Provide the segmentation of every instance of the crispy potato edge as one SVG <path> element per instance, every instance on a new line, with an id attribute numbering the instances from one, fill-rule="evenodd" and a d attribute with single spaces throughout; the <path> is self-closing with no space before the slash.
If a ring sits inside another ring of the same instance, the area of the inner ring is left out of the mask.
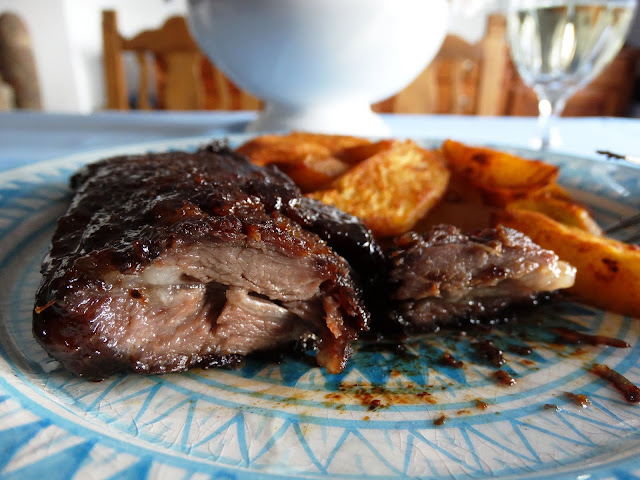
<path id="1" fill-rule="evenodd" d="M 621 314 L 640 317 L 640 247 L 628 244 L 612 239 L 598 236 L 577 228 L 564 225 L 538 212 L 513 209 L 508 209 L 494 213 L 494 224 L 510 227 L 521 231 L 542 247 L 552 250 L 563 260 L 567 261 L 577 268 L 576 282 L 569 292 L 583 303 Z"/>

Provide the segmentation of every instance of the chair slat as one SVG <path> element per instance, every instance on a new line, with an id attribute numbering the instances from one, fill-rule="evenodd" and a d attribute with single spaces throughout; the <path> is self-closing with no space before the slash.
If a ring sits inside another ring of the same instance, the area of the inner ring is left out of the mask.
<path id="1" fill-rule="evenodd" d="M 134 52 L 141 75 L 136 94 L 138 99 L 137 108 L 146 109 L 153 108 L 150 101 L 150 85 L 155 85 L 157 96 L 157 108 L 177 110 L 219 109 L 223 110 L 242 109 L 256 109 L 260 107 L 260 103 L 257 99 L 238 89 L 216 68 L 204 56 L 190 34 L 185 18 L 180 16 L 170 17 L 160 28 L 146 30 L 130 38 L 124 38 L 118 31 L 117 16 L 113 10 L 103 11 L 104 64 L 107 99 L 107 108 L 125 110 L 129 108 L 128 95 L 123 57 L 124 52 Z M 153 59 L 154 71 L 150 72 L 147 60 L 150 54 Z"/>
<path id="2" fill-rule="evenodd" d="M 122 38 L 118 32 L 117 23 L 117 19 L 115 11 L 104 11 L 102 17 L 103 47 L 103 61 L 106 84 L 107 102 L 107 108 L 112 109 L 128 109 L 127 92 L 124 66 L 122 56 L 123 51 L 122 44 Z"/>
<path id="3" fill-rule="evenodd" d="M 140 72 L 139 89 L 137 103 L 138 108 L 145 110 L 151 110 L 151 106 L 149 98 L 149 70 L 146 56 L 144 52 L 137 52 L 136 56 Z"/>

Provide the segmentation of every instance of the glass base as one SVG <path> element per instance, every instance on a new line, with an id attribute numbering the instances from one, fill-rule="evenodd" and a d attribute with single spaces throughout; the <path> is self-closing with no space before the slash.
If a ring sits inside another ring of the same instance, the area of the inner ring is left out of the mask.
<path id="1" fill-rule="evenodd" d="M 536 150 L 548 150 L 560 147 L 563 143 L 560 133 L 556 127 L 551 127 L 549 133 L 548 141 L 544 142 L 541 136 L 532 137 L 529 141 L 529 146 Z"/>

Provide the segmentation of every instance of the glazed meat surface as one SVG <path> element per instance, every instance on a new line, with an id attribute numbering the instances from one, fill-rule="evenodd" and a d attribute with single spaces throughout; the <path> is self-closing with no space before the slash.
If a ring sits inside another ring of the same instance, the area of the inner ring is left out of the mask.
<path id="1" fill-rule="evenodd" d="M 350 344 L 368 325 L 369 317 L 347 259 L 364 271 L 363 278 L 373 278 L 384 260 L 369 231 L 355 218 L 301 196 L 295 184 L 275 168 L 258 168 L 223 145 L 211 145 L 192 153 L 176 152 L 112 158 L 87 166 L 71 179 L 76 193 L 66 214 L 59 219 L 50 251 L 42 266 L 43 280 L 36 297 L 33 325 L 34 336 L 51 355 L 76 374 L 96 379 L 121 371 L 159 373 L 234 363 L 239 357 L 258 351 L 286 348 L 296 341 L 312 336 L 318 343 L 317 363 L 333 373 L 341 371 L 351 352 Z"/>
<path id="2" fill-rule="evenodd" d="M 567 288 L 573 285 L 575 278 L 575 268 L 560 260 L 555 253 L 541 248 L 520 232 L 508 228 L 486 229 L 472 235 L 466 235 L 454 226 L 441 225 L 422 235 L 411 232 L 396 239 L 394 247 L 389 251 L 391 296 L 394 307 L 393 314 L 403 323 L 421 330 L 432 329 L 459 319 L 483 319 L 493 317 L 512 307 L 531 303 L 542 293 Z"/>

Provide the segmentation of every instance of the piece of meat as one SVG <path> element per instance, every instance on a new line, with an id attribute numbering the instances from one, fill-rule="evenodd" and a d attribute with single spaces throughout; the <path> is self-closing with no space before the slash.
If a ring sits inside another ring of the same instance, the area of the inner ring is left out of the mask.
<path id="1" fill-rule="evenodd" d="M 43 281 L 37 293 L 33 324 L 34 336 L 53 357 L 74 373 L 97 380 L 119 371 L 158 373 L 233 363 L 248 353 L 288 347 L 292 342 L 312 336 L 317 337 L 317 363 L 333 373 L 341 371 L 351 352 L 350 344 L 368 325 L 369 317 L 348 263 L 331 245 L 360 265 L 381 263 L 382 254 L 369 232 L 357 219 L 302 197 L 294 183 L 275 168 L 258 168 L 223 145 L 212 145 L 193 153 L 177 152 L 118 157 L 91 164 L 72 177 L 72 187 L 77 190 L 67 213 L 59 219 L 50 251 L 42 266 Z"/>
<path id="2" fill-rule="evenodd" d="M 352 274 L 361 286 L 362 296 L 375 324 L 385 323 L 384 313 L 386 309 L 387 299 L 386 283 L 387 277 L 387 263 L 385 255 L 370 230 L 366 228 L 358 218 L 342 211 L 337 208 L 306 197 L 287 204 L 286 214 L 307 229 L 317 234 L 326 241 L 339 254 L 346 258 L 352 267 Z"/>
<path id="3" fill-rule="evenodd" d="M 439 225 L 423 235 L 411 232 L 396 239 L 389 253 L 390 265 L 389 281 L 394 315 L 400 322 L 420 330 L 428 330 L 461 319 L 485 319 L 493 317 L 511 307 L 533 303 L 541 292 L 548 292 L 571 287 L 575 279 L 575 268 L 559 259 L 555 253 L 541 248 L 520 232 L 508 228 L 484 229 L 472 235 L 466 235 L 454 226 Z"/>

